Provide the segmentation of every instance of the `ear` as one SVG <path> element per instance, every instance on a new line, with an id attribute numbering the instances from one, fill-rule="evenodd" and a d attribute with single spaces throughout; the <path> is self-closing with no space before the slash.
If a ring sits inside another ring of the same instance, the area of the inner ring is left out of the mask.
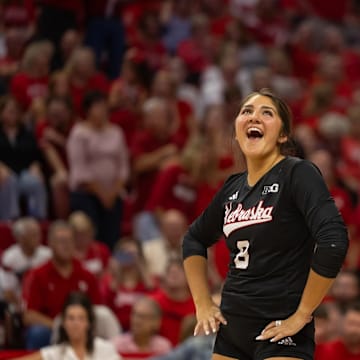
<path id="1" fill-rule="evenodd" d="M 288 136 L 286 135 L 280 134 L 278 139 L 278 143 L 281 144 L 283 144 L 287 142 L 288 140 Z"/>

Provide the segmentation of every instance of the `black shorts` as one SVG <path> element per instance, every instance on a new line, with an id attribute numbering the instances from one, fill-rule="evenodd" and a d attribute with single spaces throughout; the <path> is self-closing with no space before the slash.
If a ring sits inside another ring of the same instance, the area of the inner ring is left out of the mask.
<path id="1" fill-rule="evenodd" d="M 272 357 L 292 357 L 307 360 L 313 360 L 313 355 L 315 347 L 314 336 L 314 325 L 313 321 L 305 326 L 300 332 L 290 337 L 286 337 L 276 343 L 272 343 L 268 340 L 264 340 L 260 341 L 255 339 L 270 321 L 270 320 L 251 318 L 225 313 L 224 315 L 227 321 L 227 325 L 220 325 L 214 347 L 214 353 L 230 357 L 241 360 L 263 360 Z"/>

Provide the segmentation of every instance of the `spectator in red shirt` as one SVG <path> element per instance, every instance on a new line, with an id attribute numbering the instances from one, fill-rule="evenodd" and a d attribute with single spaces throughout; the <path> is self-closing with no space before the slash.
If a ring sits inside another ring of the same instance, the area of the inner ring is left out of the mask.
<path id="1" fill-rule="evenodd" d="M 130 330 L 130 315 L 132 307 L 137 299 L 142 295 L 151 293 L 155 289 L 156 285 L 154 277 L 149 273 L 146 262 L 143 256 L 141 245 L 132 238 L 125 237 L 120 239 L 115 248 L 113 254 L 113 258 L 110 267 L 110 273 L 105 276 L 102 281 L 102 291 L 105 304 L 111 308 L 116 315 L 124 331 Z"/>
<path id="2" fill-rule="evenodd" d="M 94 226 L 90 218 L 83 212 L 79 211 L 74 211 L 69 217 L 69 223 L 73 226 L 75 233 L 75 257 L 80 261 L 85 268 L 96 276 L 101 277 L 107 269 L 110 257 L 110 252 L 108 247 L 104 244 L 95 240 L 95 231 Z"/>
<path id="3" fill-rule="evenodd" d="M 143 211 L 150 194 L 149 191 L 153 187 L 156 177 L 160 170 L 165 164 L 170 162 L 178 153 L 178 147 L 172 142 L 173 126 L 174 118 L 166 100 L 157 98 L 150 98 L 144 103 L 143 110 L 144 116 L 143 121 L 144 129 L 135 134 L 131 148 L 131 152 L 133 163 L 133 170 L 135 177 L 135 191 L 136 195 L 134 212 L 139 215 L 134 220 L 134 229 L 135 237 L 141 241 L 153 238 L 159 235 L 158 230 L 152 226 L 152 219 L 149 219 L 148 213 Z"/>
<path id="4" fill-rule="evenodd" d="M 8 92 L 8 87 L 10 82 L 12 78 L 18 71 L 20 67 L 20 64 L 26 42 L 26 37 L 22 31 L 16 28 L 6 29 L 4 36 L 5 53 L 0 57 L 0 94 L 4 94 Z"/>
<path id="5" fill-rule="evenodd" d="M 360 306 L 359 302 L 355 302 L 347 307 L 342 323 L 340 339 L 323 345 L 322 347 L 318 348 L 315 354 L 315 360 L 360 360 Z"/>
<path id="6" fill-rule="evenodd" d="M 74 232 L 72 227 L 67 223 L 59 220 L 50 226 L 48 236 L 48 242 L 53 254 L 52 259 L 43 265 L 29 272 L 25 278 L 23 284 L 23 298 L 25 306 L 24 317 L 24 323 L 27 327 L 26 340 L 26 345 L 27 349 L 37 349 L 48 344 L 50 340 L 51 330 L 55 316 L 60 313 L 63 303 L 70 292 L 75 291 L 82 291 L 88 294 L 94 304 L 99 304 L 101 301 L 97 280 L 94 275 L 83 268 L 79 261 L 74 259 Z"/>
<path id="7" fill-rule="evenodd" d="M 192 106 L 187 102 L 182 100 L 177 97 L 177 86 L 169 70 L 159 70 L 154 77 L 152 84 L 151 91 L 151 96 L 165 99 L 168 103 L 169 109 L 171 112 L 172 120 L 171 127 L 172 142 L 176 144 L 179 148 L 183 148 L 186 142 L 195 129 L 194 130 L 195 125 Z"/>
<path id="8" fill-rule="evenodd" d="M 177 55 L 182 58 L 188 69 L 191 82 L 198 83 L 201 74 L 213 61 L 216 48 L 210 33 L 209 20 L 204 14 L 196 14 L 192 19 L 192 36 L 179 44 L 177 51 Z"/>
<path id="9" fill-rule="evenodd" d="M 69 78 L 71 98 L 72 98 L 75 114 L 76 115 L 84 116 L 83 100 L 86 93 L 95 90 L 107 93 L 109 85 L 107 80 L 104 75 L 96 70 L 94 53 L 91 48 L 80 47 L 74 50 L 65 67 L 65 70 Z"/>
<path id="10" fill-rule="evenodd" d="M 180 340 L 180 333 L 182 321 L 186 316 L 195 314 L 195 308 L 187 283 L 181 259 L 179 257 L 170 259 L 166 269 L 165 275 L 160 289 L 151 296 L 159 303 L 163 313 L 162 322 L 160 330 L 160 334 L 168 338 L 174 346 L 178 344 Z"/>
<path id="11" fill-rule="evenodd" d="M 46 100 L 46 118 L 37 124 L 36 129 L 37 140 L 46 161 L 45 168 L 46 175 L 50 182 L 52 197 L 53 213 L 56 218 L 65 219 L 69 212 L 69 198 L 68 175 L 68 165 L 66 151 L 66 144 L 73 121 L 72 105 L 68 98 L 52 96 Z"/>
<path id="12" fill-rule="evenodd" d="M 23 57 L 21 71 L 12 78 L 10 89 L 13 95 L 24 109 L 28 110 L 36 98 L 43 98 L 47 96 L 48 92 L 48 84 L 49 80 L 48 77 L 53 49 L 50 42 L 46 41 L 31 43 L 27 48 Z"/>
<path id="13" fill-rule="evenodd" d="M 132 143 L 135 133 L 139 128 L 141 117 L 141 107 L 147 95 L 147 91 L 141 78 L 140 66 L 131 56 L 129 51 L 125 56 L 120 76 L 112 83 L 109 94 L 109 104 L 111 112 L 110 117 L 111 122 L 121 127 L 124 132 L 128 146 Z"/>
<path id="14" fill-rule="evenodd" d="M 166 56 L 166 50 L 161 40 L 161 26 L 158 14 L 154 11 L 145 11 L 142 15 L 139 20 L 138 27 L 138 37 L 133 46 L 137 53 L 144 61 L 148 66 L 151 71 L 156 71 L 160 69 L 165 64 Z"/>

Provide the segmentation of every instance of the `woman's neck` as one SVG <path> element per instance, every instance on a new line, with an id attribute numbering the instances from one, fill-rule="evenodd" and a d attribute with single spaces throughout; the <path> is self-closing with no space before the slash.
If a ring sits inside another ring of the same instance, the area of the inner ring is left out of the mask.
<path id="1" fill-rule="evenodd" d="M 277 153 L 265 159 L 247 159 L 247 168 L 248 174 L 247 179 L 249 186 L 254 186 L 269 170 L 284 158 L 283 154 Z"/>
<path id="2" fill-rule="evenodd" d="M 81 360 L 85 359 L 87 353 L 86 342 L 84 339 L 77 339 L 71 341 L 71 346 L 73 350 L 79 359 Z"/>

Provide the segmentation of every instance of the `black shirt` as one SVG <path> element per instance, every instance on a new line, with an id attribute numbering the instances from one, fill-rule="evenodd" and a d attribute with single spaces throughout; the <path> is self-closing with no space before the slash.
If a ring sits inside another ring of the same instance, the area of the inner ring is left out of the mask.
<path id="1" fill-rule="evenodd" d="M 191 225 L 183 241 L 183 258 L 193 255 L 206 256 L 206 249 L 214 243 L 223 233 L 230 251 L 229 268 L 223 291 L 221 308 L 226 312 L 250 316 L 259 316 L 271 319 L 287 317 L 295 311 L 299 302 L 311 267 L 319 274 L 328 277 L 335 277 L 345 256 L 348 243 L 346 228 L 340 215 L 317 168 L 308 161 L 287 157 L 277 164 L 252 187 L 247 185 L 247 172 L 234 175 L 229 178 L 200 217 Z"/>
<path id="2" fill-rule="evenodd" d="M 0 162 L 4 163 L 7 166 L 17 174 L 26 169 L 33 163 L 41 160 L 41 154 L 36 142 L 34 135 L 24 127 L 20 127 L 13 142 L 12 143 L 0 125 Z"/>

